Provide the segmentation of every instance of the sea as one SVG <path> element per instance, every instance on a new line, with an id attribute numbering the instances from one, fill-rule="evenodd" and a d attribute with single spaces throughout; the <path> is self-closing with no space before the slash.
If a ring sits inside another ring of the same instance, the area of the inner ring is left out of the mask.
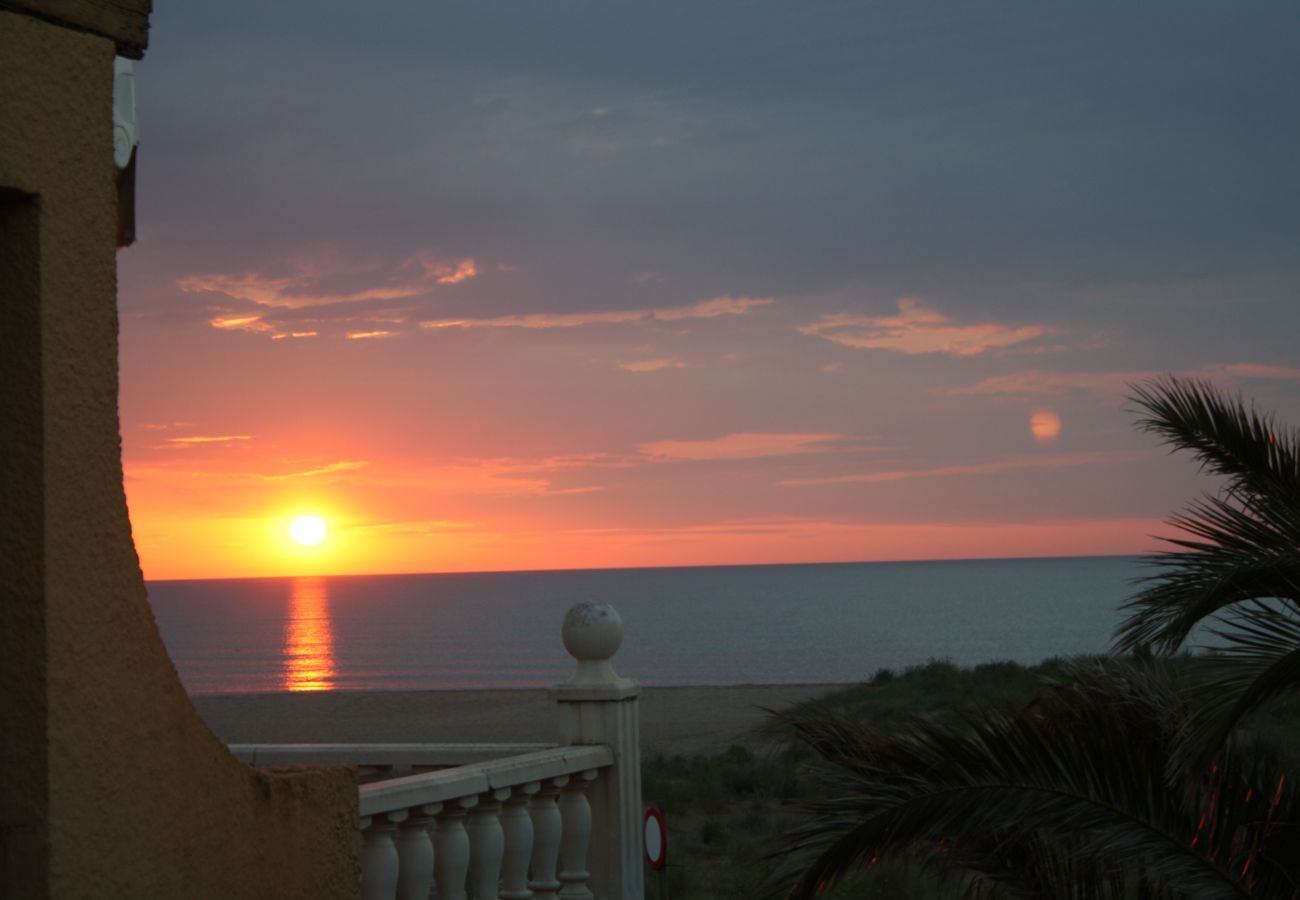
<path id="1" fill-rule="evenodd" d="M 148 582 L 149 596 L 160 630 L 185 686 L 193 694 L 326 690 L 399 690 L 543 687 L 565 680 L 573 667 L 559 636 L 564 613 L 576 601 L 610 602 L 623 618 L 624 641 L 613 662 L 618 672 L 652 686 L 860 682 L 882 669 L 899 670 L 940 658 L 964 665 L 1003 660 L 1031 663 L 1050 657 L 1105 652 L 1143 566 L 1133 557 L 1059 558 L 739 566 L 165 581 Z"/>

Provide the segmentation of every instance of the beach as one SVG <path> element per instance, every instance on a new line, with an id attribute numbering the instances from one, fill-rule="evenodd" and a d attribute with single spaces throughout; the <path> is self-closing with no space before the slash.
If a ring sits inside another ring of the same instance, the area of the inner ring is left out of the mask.
<path id="1" fill-rule="evenodd" d="M 230 744 L 263 743 L 437 743 L 460 742 L 549 742 L 557 740 L 558 715 L 546 689 L 513 690 L 373 691 L 336 691 L 198 695 L 193 698 L 198 711 L 222 740 Z M 754 740 L 748 733 L 767 718 L 764 709 L 779 709 L 823 694 L 843 685 L 808 684 L 804 685 L 744 685 L 720 687 L 645 687 L 641 699 L 641 732 L 643 753 L 707 752 Z"/>

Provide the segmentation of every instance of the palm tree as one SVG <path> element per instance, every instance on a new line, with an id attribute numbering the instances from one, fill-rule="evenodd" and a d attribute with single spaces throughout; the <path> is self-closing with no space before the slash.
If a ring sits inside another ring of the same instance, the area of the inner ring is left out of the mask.
<path id="1" fill-rule="evenodd" d="M 1300 897 L 1300 800 L 1275 757 L 1258 745 L 1246 746 L 1234 729 L 1246 714 L 1300 683 L 1300 445 L 1297 434 L 1203 382 L 1168 377 L 1133 388 L 1141 425 L 1178 449 L 1191 449 L 1205 469 L 1225 478 L 1224 486 L 1170 521 L 1188 536 L 1168 539 L 1174 549 L 1150 560 L 1157 571 L 1128 605 L 1129 617 L 1118 629 L 1117 649 L 1175 652 L 1208 620 L 1222 643 L 1194 693 L 1172 687 L 1166 667 L 1130 660 L 1077 666 L 1024 709 L 969 712 L 958 723 L 919 720 L 883 735 L 828 710 L 784 719 L 818 758 L 823 799 L 808 804 L 809 818 L 782 853 L 787 865 L 773 883 L 784 895 L 803 899 L 882 858 L 903 858 L 954 879 L 961 895 L 1059 898 Z"/>
<path id="2" fill-rule="evenodd" d="M 1148 560 L 1157 572 L 1146 580 L 1146 586 L 1127 606 L 1130 615 L 1117 631 L 1116 649 L 1123 653 L 1146 647 L 1169 654 L 1186 645 L 1200 625 L 1220 639 L 1198 692 L 1202 708 L 1189 725 L 1186 742 L 1177 756 L 1177 762 L 1204 761 L 1245 717 L 1275 697 L 1300 687 L 1300 436 L 1295 429 L 1279 426 L 1271 417 L 1201 381 L 1168 377 L 1135 387 L 1133 399 L 1142 415 L 1138 425 L 1177 450 L 1191 450 L 1204 470 L 1225 478 L 1219 493 L 1206 495 L 1170 521 L 1187 536 L 1165 539 L 1173 548 Z"/>
<path id="3" fill-rule="evenodd" d="M 1193 710 L 1190 700 L 1172 686 L 1165 667 L 1123 661 L 1117 664 L 1081 663 L 1024 709 L 968 712 L 958 722 L 917 719 L 891 732 L 875 732 L 844 716 L 824 711 L 784 717 L 786 722 L 818 758 L 819 799 L 806 804 L 810 818 L 791 834 L 782 855 L 787 862 L 772 881 L 774 893 L 792 898 L 814 898 L 828 886 L 885 858 L 901 858 L 948 876 L 962 897 L 1090 898 L 1293 898 L 1300 883 L 1300 794 L 1276 774 L 1278 762 L 1262 749 L 1230 745 L 1213 771 L 1171 787 L 1164 780 L 1166 762 Z"/>

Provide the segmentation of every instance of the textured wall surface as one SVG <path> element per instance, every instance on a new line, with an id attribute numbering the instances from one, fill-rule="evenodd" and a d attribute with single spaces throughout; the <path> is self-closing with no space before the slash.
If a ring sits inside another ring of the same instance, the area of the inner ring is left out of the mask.
<path id="1" fill-rule="evenodd" d="M 0 896 L 8 898 L 231 898 L 356 897 L 359 893 L 357 794 L 349 770 L 258 772 L 235 760 L 198 717 L 177 678 L 153 621 L 131 536 L 123 488 L 117 411 L 117 334 L 114 236 L 116 217 L 111 131 L 113 42 L 0 10 L 0 270 L 0 350 L 16 350 L 3 365 L 1 500 L 14 514 L 0 530 L 0 697 L 0 823 L 4 827 Z M 39 265 L 29 258 L 33 245 L 39 245 Z"/>

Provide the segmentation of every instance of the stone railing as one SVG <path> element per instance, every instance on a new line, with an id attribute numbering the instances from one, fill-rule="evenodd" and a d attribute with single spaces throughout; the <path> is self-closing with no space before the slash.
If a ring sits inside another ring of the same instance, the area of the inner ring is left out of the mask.
<path id="1" fill-rule="evenodd" d="M 362 897 L 366 900 L 466 900 L 521 900 L 525 898 L 575 900 L 643 900 L 638 684 L 616 675 L 610 663 L 622 640 L 622 624 L 612 606 L 584 602 L 570 609 L 563 624 L 563 644 L 577 662 L 573 677 L 551 691 L 559 716 L 561 744 L 240 745 L 230 749 L 253 765 L 345 764 L 358 766 L 360 828 L 363 835 Z"/>

